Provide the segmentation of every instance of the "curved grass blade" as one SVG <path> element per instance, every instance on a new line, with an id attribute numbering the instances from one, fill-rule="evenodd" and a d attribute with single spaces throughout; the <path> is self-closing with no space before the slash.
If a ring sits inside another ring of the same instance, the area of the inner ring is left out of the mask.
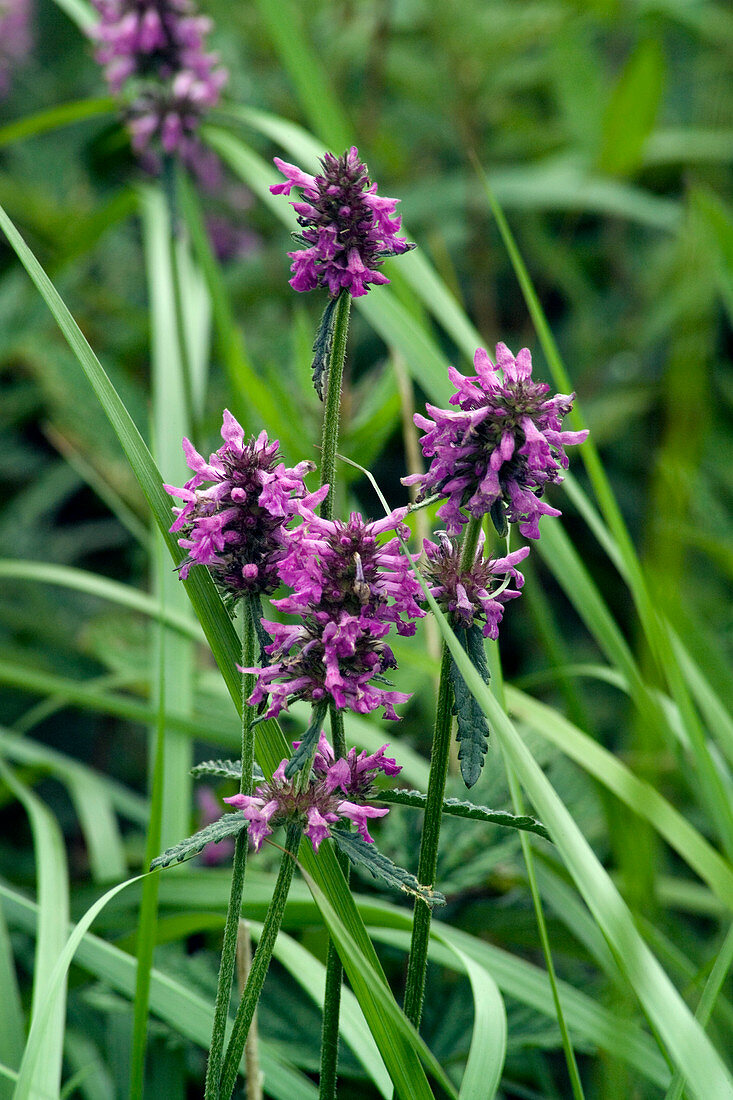
<path id="1" fill-rule="evenodd" d="M 635 776 L 621 761 L 551 708 L 508 686 L 506 692 L 509 710 L 543 737 L 549 740 L 639 815 L 645 818 L 667 842 L 703 880 L 728 909 L 733 909 L 733 869 L 680 813 L 649 784 Z"/>
<path id="2" fill-rule="evenodd" d="M 151 974 L 150 1001 L 152 1012 L 167 1023 L 179 1034 L 206 1050 L 210 1039 L 213 1005 L 178 980 L 154 969 Z M 73 956 L 73 962 L 130 999 L 134 995 L 136 967 L 136 960 L 127 953 L 97 937 L 87 929 L 80 939 Z M 268 1095 L 277 1100 L 317 1100 L 317 1089 L 279 1052 L 261 1040 L 260 1051 Z M 18 893 L 0 884 L 0 898 L 9 921 L 33 936 L 37 933 L 38 907 Z M 131 883 L 127 882 L 116 888 L 118 892 Z M 115 891 L 110 891 L 106 897 L 108 902 Z M 239 1071 L 244 1073 L 244 1062 Z"/>
<path id="3" fill-rule="evenodd" d="M 467 683 L 484 709 L 500 742 L 502 749 L 525 790 L 542 816 L 572 877 L 608 941 L 627 980 L 664 1045 L 667 1055 L 686 1078 L 688 1091 L 699 1100 L 728 1100 L 733 1093 L 733 1080 L 719 1055 L 638 933 L 630 912 L 569 813 L 493 696 L 474 669 L 428 589 L 423 586 L 427 601 L 438 621 L 441 632 Z"/>
<path id="4" fill-rule="evenodd" d="M 23 1013 L 12 948 L 4 913 L 0 910 L 0 988 L 3 1000 L 3 1024 L 0 1028 L 0 1062 L 10 1074 L 14 1074 L 21 1062 L 25 1040 Z M 0 1097 L 11 1096 L 11 1090 L 0 1080 Z"/>
<path id="5" fill-rule="evenodd" d="M 117 110 L 113 97 L 96 97 L 77 101 L 52 107 L 14 121 L 0 127 L 0 148 L 89 119 L 111 115 Z"/>
<path id="6" fill-rule="evenodd" d="M 69 907 L 68 874 L 62 834 L 52 813 L 36 796 L 17 780 L 10 769 L 0 760 L 0 777 L 22 804 L 31 824 L 37 867 L 38 928 L 34 968 L 30 1034 L 21 1062 L 14 1100 L 30 1100 L 38 1096 L 58 1098 L 61 1078 L 66 996 L 65 971 L 62 980 L 56 981 L 55 964 L 64 943 Z M 43 1060 L 33 1053 L 31 1042 L 34 1030 L 43 1027 Z"/>
<path id="7" fill-rule="evenodd" d="M 456 1091 L 439 1064 L 401 1011 L 388 988 L 380 982 L 373 981 L 369 964 L 328 898 L 307 872 L 303 871 L 304 876 L 339 954 L 345 971 L 362 1007 L 373 1035 L 385 1060 L 397 1093 L 404 1100 L 432 1100 L 433 1096 L 417 1055 L 448 1095 L 457 1100 Z"/>
<path id="8" fill-rule="evenodd" d="M 469 1054 L 459 1090 L 459 1100 L 471 1100 L 479 1096 L 492 1100 L 497 1091 L 501 1080 L 507 1045 L 507 1021 L 504 1003 L 496 983 L 487 970 L 441 936 L 440 925 L 430 932 L 437 940 L 445 943 L 469 978 L 473 997 L 474 1021 Z"/>
<path id="9" fill-rule="evenodd" d="M 188 617 L 168 608 L 162 609 L 158 600 L 146 593 L 126 584 L 74 567 L 50 563 L 11 559 L 0 560 L 0 579 L 25 580 L 67 588 L 103 599 L 162 622 L 168 627 L 193 640 L 202 641 L 203 637 L 199 626 Z"/>

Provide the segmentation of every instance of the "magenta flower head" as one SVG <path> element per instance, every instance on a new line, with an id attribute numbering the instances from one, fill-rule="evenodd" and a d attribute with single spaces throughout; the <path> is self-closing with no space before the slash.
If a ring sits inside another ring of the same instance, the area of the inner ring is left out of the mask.
<path id="1" fill-rule="evenodd" d="M 397 719 L 393 704 L 406 701 L 409 695 L 375 686 L 371 681 L 397 665 L 393 653 L 383 640 L 393 625 L 401 635 L 414 634 L 414 619 L 425 615 L 416 600 L 420 590 L 395 537 L 381 545 L 377 536 L 396 528 L 406 537 L 408 532 L 402 523 L 404 508 L 379 521 L 367 523 L 355 512 L 347 523 L 320 519 L 311 509 L 324 494 L 324 488 L 297 507 L 305 522 L 292 532 L 288 550 L 277 566 L 282 581 L 295 590 L 289 597 L 274 602 L 280 610 L 301 618 L 297 625 L 264 622 L 275 641 L 267 649 L 272 661 L 266 668 L 247 670 L 257 672 L 258 680 L 250 702 L 255 705 L 271 695 L 268 716 L 275 716 L 294 699 L 333 702 L 337 708 L 368 713 L 382 705 L 386 718 Z"/>
<path id="2" fill-rule="evenodd" d="M 252 796 L 238 794 L 223 800 L 239 809 L 250 822 L 249 836 L 257 850 L 276 825 L 301 823 L 315 850 L 331 834 L 330 827 L 339 820 L 346 819 L 355 823 L 363 841 L 374 843 L 367 826 L 368 819 L 386 816 L 388 811 L 364 804 L 365 800 L 376 793 L 372 782 L 378 771 L 390 776 L 398 774 L 401 769 L 393 759 L 384 756 L 385 745 L 379 752 L 368 756 L 364 751 L 358 756 L 353 748 L 347 758 L 335 761 L 333 750 L 322 731 L 309 784 L 303 791 L 298 776 L 289 781 L 284 775 L 288 761 L 282 760 L 271 781 L 259 785 Z M 299 742 L 294 742 L 293 748 L 297 749 Z"/>
<path id="3" fill-rule="evenodd" d="M 181 488 L 164 485 L 168 493 L 183 500 L 183 506 L 172 509 L 177 517 L 170 530 L 183 533 L 178 544 L 188 552 L 179 571 L 184 580 L 193 564 L 206 565 L 220 588 L 231 596 L 272 593 L 279 585 L 278 566 L 288 548 L 287 526 L 295 513 L 298 501 L 308 499 L 303 477 L 315 464 L 305 461 L 290 469 L 278 461 L 278 443 L 269 441 L 265 432 L 245 443 L 243 429 L 229 411 L 225 409 L 221 434 L 225 444 L 206 461 L 186 438 L 183 442 L 184 453 L 194 476 Z"/>
<path id="4" fill-rule="evenodd" d="M 467 519 L 466 513 L 478 518 L 489 512 L 501 533 L 508 522 L 517 523 L 523 536 L 539 538 L 538 520 L 542 514 L 557 516 L 561 513 L 542 500 L 546 485 L 562 481 L 562 471 L 569 463 L 563 447 L 584 442 L 588 431 L 561 431 L 562 418 L 571 410 L 575 394 L 547 397 L 549 386 L 532 381 L 530 351 L 523 348 L 515 358 L 504 344 L 497 344 L 497 363 L 493 365 L 485 349 L 477 349 L 474 360 L 477 376 L 467 378 L 449 366 L 449 376 L 456 390 L 449 403 L 460 407 L 455 411 L 426 406 L 434 420 L 415 414 L 415 423 L 426 432 L 421 441 L 424 456 L 433 459 L 427 473 L 403 478 L 403 484 L 420 484 L 420 499 L 435 492 L 448 498 L 438 511 L 451 535 L 459 534 Z"/>
<path id="5" fill-rule="evenodd" d="M 292 260 L 290 285 L 297 291 L 304 292 L 323 286 L 334 299 L 345 288 L 354 298 L 368 293 L 368 284 L 384 284 L 390 282 L 379 270 L 385 257 L 404 253 L 415 246 L 398 236 L 401 220 L 395 213 L 398 200 L 379 196 L 356 147 L 352 147 L 339 158 L 327 152 L 321 160 L 322 174 L 314 176 L 276 157 L 274 162 L 287 181 L 270 187 L 271 193 L 289 195 L 294 186 L 302 191 L 303 201 L 292 203 L 303 231 L 294 238 L 305 246 L 302 250 L 288 254 Z"/>
<path id="6" fill-rule="evenodd" d="M 96 59 L 103 66 L 110 90 L 116 95 L 123 92 L 126 103 L 126 119 L 134 149 L 148 169 L 159 171 L 161 154 L 176 154 L 207 183 L 215 184 L 220 170 L 216 157 L 204 149 L 196 135 L 202 116 L 217 103 L 228 73 L 218 65 L 218 55 L 206 52 L 205 39 L 211 27 L 210 20 L 197 14 L 190 0 L 92 0 L 101 19 L 89 33 L 97 44 Z"/>
<path id="7" fill-rule="evenodd" d="M 11 87 L 13 70 L 24 61 L 31 49 L 33 38 L 31 31 L 32 7 L 30 0 L 0 0 L 0 98 L 7 96 Z"/>
<path id="8" fill-rule="evenodd" d="M 433 596 L 450 617 L 454 628 L 470 628 L 475 624 L 482 625 L 483 636 L 496 639 L 506 601 L 519 597 L 524 578 L 515 567 L 529 554 L 529 547 L 523 547 L 499 559 L 483 558 L 484 535 L 481 531 L 474 560 L 470 568 L 462 568 L 461 562 L 462 552 L 456 540 L 449 538 L 445 532 L 438 532 L 438 544 L 424 539 L 424 548 L 427 560 L 424 575 Z M 516 587 L 509 587 L 512 580 Z"/>

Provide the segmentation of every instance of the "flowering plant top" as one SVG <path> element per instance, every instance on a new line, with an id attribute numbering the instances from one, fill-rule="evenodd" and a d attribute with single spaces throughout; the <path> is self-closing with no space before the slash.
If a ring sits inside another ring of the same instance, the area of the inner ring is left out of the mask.
<path id="1" fill-rule="evenodd" d="M 497 345 L 495 366 L 484 349 L 478 348 L 473 359 L 477 374 L 468 378 L 449 366 L 449 376 L 456 390 L 449 400 L 458 411 L 426 406 L 433 420 L 416 413 L 415 424 L 426 432 L 421 441 L 424 455 L 432 459 L 428 472 L 403 478 L 403 484 L 420 484 L 420 499 L 435 492 L 448 498 L 438 511 L 451 535 L 458 534 L 467 521 L 466 512 L 477 518 L 490 512 L 499 530 L 505 522 L 518 523 L 522 534 L 530 538 L 539 538 L 538 520 L 542 514 L 557 516 L 561 513 L 541 499 L 547 485 L 563 480 L 561 471 L 569 465 L 564 446 L 579 444 L 587 438 L 588 431 L 561 431 L 561 421 L 571 409 L 575 394 L 547 397 L 549 386 L 533 381 L 530 351 L 523 348 L 515 358 L 503 343 Z"/>
<path id="2" fill-rule="evenodd" d="M 379 196 L 356 147 L 352 147 L 339 157 L 327 152 L 321 160 L 322 174 L 314 176 L 279 158 L 274 158 L 274 163 L 286 178 L 286 182 L 270 186 L 271 193 L 289 195 L 293 187 L 301 189 L 304 201 L 292 202 L 302 232 L 294 237 L 305 246 L 302 250 L 288 254 L 292 260 L 290 285 L 297 291 L 303 292 L 324 286 L 335 299 L 344 288 L 355 298 L 368 293 L 368 284 L 384 284 L 390 281 L 379 269 L 385 257 L 404 253 L 415 246 L 397 236 L 402 221 L 395 213 L 398 200 Z"/>
<path id="3" fill-rule="evenodd" d="M 211 20 L 197 14 L 190 0 L 92 0 L 101 18 L 89 33 L 97 43 L 96 59 L 104 68 L 110 90 L 117 95 L 124 89 L 128 100 L 127 119 L 134 149 L 152 169 L 158 169 L 158 151 L 168 154 L 176 153 L 207 182 L 215 183 L 218 173 L 218 161 L 203 148 L 195 135 L 202 115 L 217 103 L 228 74 L 218 63 L 218 54 L 206 52 L 205 38 L 211 28 Z"/>
<path id="4" fill-rule="evenodd" d="M 383 640 L 393 625 L 401 635 L 412 635 L 415 629 L 414 619 L 426 614 L 415 601 L 420 590 L 395 537 L 381 546 L 376 537 L 389 529 L 408 534 L 402 522 L 406 509 L 400 509 L 381 520 L 367 524 L 359 514 L 353 512 L 348 523 L 327 521 L 315 515 L 311 507 L 327 490 L 326 486 L 297 505 L 305 521 L 291 533 L 288 550 L 277 566 L 281 580 L 295 590 L 290 596 L 274 602 L 280 610 L 299 616 L 300 623 L 263 622 L 275 641 L 265 649 L 272 659 L 266 668 L 243 670 L 257 673 L 258 681 L 249 703 L 258 704 L 271 695 L 267 716 L 275 716 L 294 699 L 305 699 L 313 703 L 330 701 L 339 709 L 349 708 L 363 715 L 382 706 L 387 718 L 397 719 L 394 704 L 407 701 L 410 695 L 377 687 L 372 680 L 383 681 L 385 672 L 396 667 L 395 655 Z"/>
<path id="5" fill-rule="evenodd" d="M 188 552 L 179 572 L 184 580 L 193 564 L 209 566 L 216 583 L 231 595 L 272 593 L 280 583 L 277 568 L 288 548 L 286 526 L 295 514 L 298 500 L 310 500 L 302 477 L 315 468 L 313 463 L 305 460 L 292 469 L 278 461 L 278 441 L 268 441 L 266 431 L 245 443 L 243 429 L 229 411 L 224 410 L 221 434 L 225 443 L 206 461 L 186 438 L 183 442 L 184 453 L 194 476 L 181 488 L 165 485 L 166 492 L 185 501 L 183 506 L 172 509 L 177 517 L 170 530 L 184 533 L 178 544 Z"/>
<path id="6" fill-rule="evenodd" d="M 425 539 L 423 543 L 427 561 L 424 574 L 432 595 L 448 613 L 454 626 L 468 628 L 483 620 L 483 635 L 497 640 L 505 602 L 518 597 L 525 578 L 515 567 L 530 553 L 527 545 L 499 559 L 483 558 L 484 535 L 481 531 L 473 563 L 463 566 L 461 547 L 444 532 L 438 532 L 438 543 Z M 514 581 L 516 588 L 509 587 L 510 578 Z M 500 584 L 495 583 L 503 576 L 504 582 Z"/>
<path id="7" fill-rule="evenodd" d="M 300 789 L 299 775 L 290 780 L 284 775 L 288 760 L 282 760 L 271 780 L 258 786 L 253 795 L 238 794 L 223 800 L 239 809 L 250 822 L 249 835 L 257 851 L 277 824 L 304 823 L 304 832 L 317 852 L 322 841 L 331 835 L 330 827 L 338 821 L 345 819 L 356 824 L 359 833 L 366 843 L 374 843 L 367 826 L 368 819 L 386 816 L 388 809 L 365 805 L 363 800 L 376 793 L 373 784 L 374 777 L 380 772 L 391 777 L 402 770 L 395 760 L 384 755 L 385 745 L 377 752 L 370 755 L 363 751 L 359 755 L 353 747 L 346 758 L 335 760 L 333 749 L 322 731 L 309 783 L 305 789 Z M 299 742 L 293 742 L 293 748 L 297 749 Z"/>

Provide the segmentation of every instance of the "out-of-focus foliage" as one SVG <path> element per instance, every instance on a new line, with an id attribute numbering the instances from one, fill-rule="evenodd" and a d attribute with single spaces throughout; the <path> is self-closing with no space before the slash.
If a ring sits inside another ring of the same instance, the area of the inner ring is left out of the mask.
<path id="1" fill-rule="evenodd" d="M 733 16 L 725 5 L 699 0 L 477 2 L 279 0 L 246 5 L 212 0 L 213 39 L 231 73 L 226 100 L 298 122 L 325 143 L 357 143 L 383 193 L 399 196 L 406 227 L 488 345 L 530 346 L 539 377 L 550 379 L 515 274 L 489 210 L 477 160 L 510 221 L 642 561 L 655 609 L 668 618 L 697 665 L 682 667 L 706 731 L 723 746 L 711 755 L 723 792 L 731 789 L 730 725 L 716 700 L 730 697 L 733 460 L 731 359 L 733 307 Z M 168 565 L 158 566 L 145 502 L 97 399 L 9 247 L 0 245 L 0 565 L 0 756 L 53 813 L 66 843 L 73 919 L 79 919 L 104 886 L 140 870 L 145 847 L 149 734 L 160 708 L 167 712 L 174 785 L 166 793 L 163 830 L 200 824 L 179 764 L 238 752 L 238 722 Z M 68 125 L 25 137 L 15 124 L 53 107 L 106 94 L 90 45 L 64 9 L 39 1 L 34 49 L 0 105 L 0 200 L 48 271 L 169 479 L 178 484 L 176 400 L 167 405 L 150 345 L 162 338 L 159 194 L 137 170 L 120 123 L 108 104 Z M 197 442 L 213 448 L 224 404 L 252 431 L 268 426 L 290 463 L 314 456 L 322 410 L 309 382 L 310 347 L 323 301 L 295 295 L 288 285 L 287 232 L 228 168 L 220 191 L 200 197 L 205 216 L 247 231 L 244 253 L 222 263 L 223 283 L 243 345 L 241 373 L 210 328 L 206 290 L 192 261 L 181 193 L 176 200 Z M 507 610 L 500 647 L 506 678 L 563 714 L 658 791 L 715 846 L 720 823 L 690 760 L 690 746 L 639 711 L 622 667 L 584 616 L 589 607 L 559 550 L 531 554 L 523 598 Z M 501 1096 L 567 1097 L 569 1088 L 518 836 L 497 826 L 445 817 L 438 886 L 449 902 L 438 918 L 460 948 L 480 956 L 506 997 L 509 1042 Z M 694 1011 L 727 927 L 720 879 L 706 878 L 654 819 L 641 821 L 622 791 L 523 709 L 515 697 L 528 745 L 631 906 L 644 937 Z M 566 1012 L 587 1097 L 662 1097 L 671 1077 L 612 955 L 552 847 L 539 841 L 536 868 Z M 190 864 L 162 880 L 147 1072 L 149 1096 L 175 1097 L 199 1093 L 227 889 L 226 872 Z M 63 1068 L 68 1095 L 123 1096 L 128 1081 L 138 887 L 108 904 L 70 972 Z M 426 399 L 418 377 L 358 313 L 352 328 L 341 452 L 373 471 L 393 506 L 406 501 L 404 418 Z M 260 1014 L 265 1069 L 276 1095 L 311 1095 L 303 1074 L 316 1074 L 320 1016 L 311 994 L 327 939 L 309 895 L 296 886 L 278 963 L 268 979 Z M 0 1062 L 15 1069 L 34 984 L 34 842 L 14 788 L 2 785 L 0 863 L 0 974 L 12 1018 Z M 398 728 L 347 722 L 347 736 L 375 748 L 390 736 L 409 786 L 426 787 L 436 640 L 423 625 L 416 640 L 398 640 L 399 688 L 418 693 Z M 566 529 L 652 694 L 664 686 L 623 581 L 568 494 L 556 494 Z M 474 1014 L 469 983 L 442 941 L 431 970 L 423 1036 L 456 1081 L 467 1059 Z M 397 997 L 403 978 L 407 907 L 367 878 L 357 885 Z M 466 353 L 427 311 L 395 264 L 390 271 L 397 299 L 449 360 L 468 370 Z M 394 806 L 379 831 L 380 850 L 414 871 L 419 810 Z M 473 801 L 512 809 L 501 756 L 494 738 Z M 262 849 L 252 874 L 244 911 L 261 921 L 279 854 Z M 733 1048 L 733 993 L 728 982 L 716 1004 L 708 1033 L 723 1056 Z M 267 158 L 285 153 L 223 106 L 215 121 Z M 359 472 L 344 466 L 342 503 L 379 515 L 379 504 Z M 355 1053 L 344 1048 L 342 1096 L 378 1096 Z M 163 700 L 156 680 L 157 606 L 162 592 L 172 629 L 165 631 Z M 687 728 L 664 696 L 669 729 Z M 285 734 L 301 733 L 306 715 L 296 709 Z M 19 996 L 12 991 L 10 950 L 17 969 Z M 465 794 L 456 769 L 448 794 Z"/>

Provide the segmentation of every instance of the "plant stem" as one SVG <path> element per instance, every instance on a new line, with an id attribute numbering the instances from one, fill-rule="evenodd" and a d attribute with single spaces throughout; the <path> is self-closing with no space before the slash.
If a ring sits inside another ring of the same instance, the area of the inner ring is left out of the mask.
<path id="1" fill-rule="evenodd" d="M 327 383 L 322 434 L 321 477 L 321 485 L 329 483 L 330 489 L 328 495 L 321 505 L 320 514 L 323 519 L 332 520 L 334 511 L 334 493 L 336 462 L 339 432 L 341 392 L 348 333 L 351 297 L 347 290 L 342 290 L 336 304 L 333 334 L 333 341 Z"/>
<path id="2" fill-rule="evenodd" d="M 451 655 L 444 642 L 443 647 L 426 803 L 417 875 L 421 884 L 435 886 L 443 802 L 448 771 L 451 739 L 452 717 Z M 415 1027 L 419 1027 L 423 1004 L 432 912 L 426 903 L 418 898 L 415 903 L 410 953 L 408 965 L 404 1006 L 405 1014 Z M 461 562 L 464 568 L 473 561 L 481 528 L 481 521 L 472 517 L 466 529 Z"/>
<path id="3" fill-rule="evenodd" d="M 333 941 L 329 939 L 327 959 L 321 1039 L 319 1100 L 335 1100 L 336 1096 L 339 1047 L 339 1024 L 343 967 Z M 333 748 L 336 759 L 346 756 L 346 746 L 343 717 L 341 712 L 332 706 L 331 711 L 331 727 Z M 337 850 L 337 859 L 348 884 L 350 866 L 348 858 L 345 854 Z"/>
<path id="4" fill-rule="evenodd" d="M 205 1082 L 205 1100 L 218 1100 L 225 1034 L 236 958 L 237 938 L 245 874 L 248 845 L 248 830 L 244 829 L 238 835 L 235 842 L 229 904 L 227 911 L 215 1006 L 213 1029 Z M 243 702 L 242 719 L 242 764 L 240 793 L 251 794 L 254 752 L 253 708 L 246 702 L 254 687 L 254 674 L 244 673 L 242 685 Z M 256 639 L 254 619 L 255 610 L 248 599 L 241 602 L 243 616 L 242 629 L 242 659 L 244 668 L 254 665 Z"/>
<path id="5" fill-rule="evenodd" d="M 295 824 L 288 827 L 285 845 L 278 876 L 244 991 L 238 1009 L 224 1061 L 219 1094 L 220 1100 L 229 1100 L 235 1085 L 238 1069 L 251 1023 L 264 983 L 284 913 L 287 898 L 293 875 L 302 832 L 301 825 Z"/>
<path id="6" fill-rule="evenodd" d="M 329 493 L 320 506 L 320 516 L 331 521 L 334 513 L 336 460 L 340 421 L 341 391 L 347 343 L 351 296 L 343 289 L 336 304 L 332 348 L 328 374 L 322 434 L 321 485 L 330 484 Z M 337 1079 L 340 1009 L 343 968 L 333 942 L 329 940 L 327 960 L 322 1027 L 319 1100 L 335 1100 Z M 337 759 L 346 755 L 346 747 L 343 718 L 336 708 L 331 707 L 331 727 L 334 752 Z M 336 857 L 348 882 L 349 860 L 340 853 Z"/>
<path id="7" fill-rule="evenodd" d="M 421 884 L 434 885 L 436 875 L 442 808 L 448 768 L 452 718 L 452 691 L 450 679 L 451 655 L 444 643 L 442 657 L 426 804 L 417 875 Z M 404 1006 L 405 1014 L 415 1027 L 419 1026 L 423 1002 L 432 909 L 418 898 L 415 904 Z"/>

